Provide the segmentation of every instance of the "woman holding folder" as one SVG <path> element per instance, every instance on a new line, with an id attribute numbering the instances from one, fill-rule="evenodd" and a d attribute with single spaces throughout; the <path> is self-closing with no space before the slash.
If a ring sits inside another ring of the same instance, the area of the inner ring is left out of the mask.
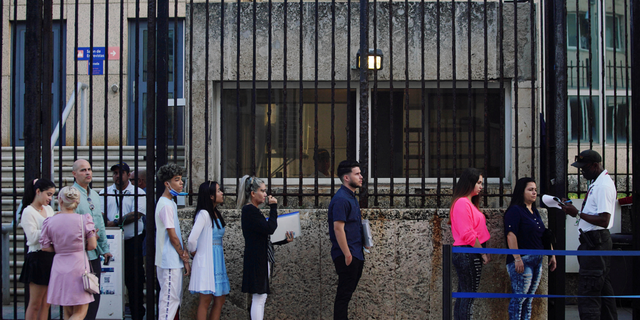
<path id="1" fill-rule="evenodd" d="M 242 292 L 252 293 L 251 320 L 262 320 L 264 315 L 264 308 L 267 296 L 270 292 L 269 287 L 269 279 L 274 262 L 274 252 L 270 237 L 277 228 L 277 198 L 266 194 L 266 187 L 263 181 L 257 177 L 245 175 L 241 180 L 238 195 L 237 208 L 241 210 L 241 218 L 242 230 L 245 241 L 243 271 Z M 259 208 L 266 201 L 270 207 L 269 220 L 265 219 Z M 293 235 L 290 231 L 286 233 L 286 240 L 275 244 L 281 244 L 293 241 Z"/>

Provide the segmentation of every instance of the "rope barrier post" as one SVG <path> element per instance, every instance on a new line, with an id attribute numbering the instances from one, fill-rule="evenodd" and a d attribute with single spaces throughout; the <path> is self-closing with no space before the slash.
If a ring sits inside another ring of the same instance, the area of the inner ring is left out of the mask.
<path id="1" fill-rule="evenodd" d="M 443 245 L 442 255 L 443 263 L 443 285 L 442 283 L 443 291 L 443 320 L 450 320 L 452 316 L 452 312 L 451 308 L 452 302 L 452 290 L 451 279 L 452 257 L 452 245 Z"/>

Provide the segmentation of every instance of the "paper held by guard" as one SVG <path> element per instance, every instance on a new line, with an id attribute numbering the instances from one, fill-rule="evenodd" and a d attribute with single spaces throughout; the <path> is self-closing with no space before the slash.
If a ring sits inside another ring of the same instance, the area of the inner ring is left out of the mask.
<path id="1" fill-rule="evenodd" d="M 294 234 L 294 239 L 301 235 L 300 214 L 299 212 L 292 212 L 286 214 L 280 215 L 277 220 L 278 226 L 277 228 L 271 237 L 271 241 L 275 243 L 286 239 L 286 232 L 291 230 Z"/>
<path id="2" fill-rule="evenodd" d="M 563 209 L 561 208 L 567 204 L 573 203 L 570 201 L 572 200 L 566 200 L 568 201 L 564 202 L 559 198 L 554 196 L 548 195 L 543 195 L 542 197 L 542 201 L 547 207 L 552 208 Z"/>
<path id="3" fill-rule="evenodd" d="M 365 219 L 363 221 L 362 219 L 362 224 L 364 236 L 364 246 L 367 247 L 373 247 L 373 242 L 371 230 L 369 220 Z"/>

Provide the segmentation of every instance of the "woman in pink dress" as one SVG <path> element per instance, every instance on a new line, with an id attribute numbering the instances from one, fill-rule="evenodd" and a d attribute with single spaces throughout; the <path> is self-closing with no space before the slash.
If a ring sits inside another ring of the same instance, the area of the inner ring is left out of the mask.
<path id="1" fill-rule="evenodd" d="M 89 303 L 94 300 L 93 296 L 84 290 L 82 276 L 89 265 L 82 241 L 82 231 L 86 240 L 86 250 L 94 250 L 97 244 L 96 233 L 91 215 L 77 215 L 73 210 L 77 207 L 80 197 L 79 191 L 73 187 L 65 187 L 58 193 L 58 200 L 61 211 L 44 221 L 40 242 L 43 251 L 55 252 L 48 290 L 47 303 L 64 307 L 64 319 L 85 319 Z"/>

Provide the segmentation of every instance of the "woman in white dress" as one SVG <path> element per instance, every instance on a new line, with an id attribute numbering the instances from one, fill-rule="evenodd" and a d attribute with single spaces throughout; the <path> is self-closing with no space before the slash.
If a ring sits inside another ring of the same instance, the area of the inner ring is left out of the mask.
<path id="1" fill-rule="evenodd" d="M 220 319 L 222 307 L 230 290 L 230 286 L 226 270 L 222 240 L 225 230 L 225 222 L 217 208 L 219 204 L 223 203 L 223 192 L 217 182 L 208 181 L 201 184 L 199 188 L 198 200 L 194 218 L 194 225 L 188 239 L 188 249 L 193 257 L 192 272 L 189 287 L 190 293 L 199 293 L 199 305 L 197 311 L 197 320 L 216 320 Z M 207 311 L 213 299 L 213 304 L 211 312 L 207 318 Z"/>

